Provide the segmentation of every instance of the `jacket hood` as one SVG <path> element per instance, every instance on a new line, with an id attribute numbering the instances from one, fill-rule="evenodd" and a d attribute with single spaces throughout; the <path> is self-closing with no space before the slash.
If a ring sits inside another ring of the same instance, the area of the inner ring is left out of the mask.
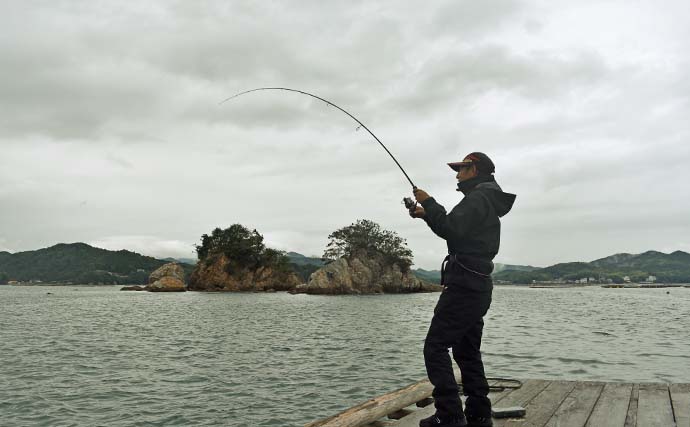
<path id="1" fill-rule="evenodd" d="M 516 194 L 507 193 L 503 192 L 501 188 L 496 182 L 493 176 L 478 176 L 462 182 L 458 182 L 458 191 L 462 191 L 466 195 L 471 191 L 477 190 L 482 192 L 487 198 L 493 206 L 498 216 L 502 217 L 510 211 L 516 198 Z"/>

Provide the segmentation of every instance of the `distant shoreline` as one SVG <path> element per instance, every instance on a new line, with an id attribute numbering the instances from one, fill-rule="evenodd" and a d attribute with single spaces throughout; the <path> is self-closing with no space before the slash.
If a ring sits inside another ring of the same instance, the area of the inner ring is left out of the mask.
<path id="1" fill-rule="evenodd" d="M 575 288 L 594 287 L 624 289 L 644 289 L 667 288 L 690 288 L 690 284 L 686 283 L 651 284 L 641 283 L 627 283 L 625 284 L 594 284 L 588 285 L 566 284 L 544 284 L 522 285 L 503 285 L 506 286 L 522 286 L 535 289 L 546 288 Z"/>

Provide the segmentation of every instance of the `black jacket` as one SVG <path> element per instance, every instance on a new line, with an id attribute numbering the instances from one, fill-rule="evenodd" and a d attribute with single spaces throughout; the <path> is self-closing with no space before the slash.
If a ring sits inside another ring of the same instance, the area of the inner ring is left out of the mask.
<path id="1" fill-rule="evenodd" d="M 426 212 L 424 219 L 435 234 L 446 240 L 451 261 L 457 261 L 472 270 L 488 275 L 493 269 L 492 261 L 499 249 L 501 224 L 499 218 L 508 213 L 512 207 L 516 196 L 512 194 L 503 192 L 492 176 L 479 176 L 458 183 L 458 191 L 464 192 L 465 196 L 447 215 L 445 208 L 438 203 L 432 198 L 425 200 L 422 205 Z"/>

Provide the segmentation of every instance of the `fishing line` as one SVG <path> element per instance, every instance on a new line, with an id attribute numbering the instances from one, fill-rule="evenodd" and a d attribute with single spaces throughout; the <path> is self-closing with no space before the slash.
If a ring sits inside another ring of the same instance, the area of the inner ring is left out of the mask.
<path id="1" fill-rule="evenodd" d="M 321 97 L 301 90 L 279 87 L 262 87 L 240 92 L 220 102 L 219 105 L 238 97 L 252 92 L 268 90 L 274 90 L 294 92 L 309 96 L 322 101 L 329 105 L 334 107 L 346 114 L 360 125 L 357 129 L 364 128 L 381 146 L 389 155 L 393 160 L 402 172 L 413 188 L 413 190 L 417 188 L 408 175 L 397 160 L 389 150 L 369 128 L 349 112 L 335 104 Z"/>

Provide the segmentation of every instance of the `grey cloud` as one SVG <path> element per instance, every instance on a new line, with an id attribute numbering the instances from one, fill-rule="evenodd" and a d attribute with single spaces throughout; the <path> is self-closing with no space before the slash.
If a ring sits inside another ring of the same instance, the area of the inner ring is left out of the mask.
<path id="1" fill-rule="evenodd" d="M 393 10 L 390 14 L 384 7 L 380 17 L 367 15 L 361 6 L 352 10 L 320 7 L 307 11 L 276 5 L 255 5 L 250 2 L 235 4 L 233 10 L 221 3 L 205 2 L 199 7 L 180 2 L 163 7 L 153 7 L 142 13 L 126 7 L 118 8 L 105 22 L 97 5 L 78 12 L 77 24 L 68 29 L 63 20 L 47 21 L 39 11 L 23 10 L 24 19 L 43 27 L 45 32 L 36 33 L 24 28 L 14 28 L 15 36 L 3 50 L 7 54 L 2 61 L 5 85 L 0 86 L 0 92 L 8 102 L 3 112 L 3 131 L 6 136 L 20 136 L 36 132 L 52 134 L 59 138 L 98 139 L 105 134 L 131 138 L 155 139 L 155 132 L 145 130 L 156 120 L 197 120 L 210 123 L 229 120 L 224 110 L 217 107 L 216 102 L 233 92 L 272 82 L 311 89 L 345 106 L 358 106 L 358 113 L 375 118 L 386 95 L 391 79 L 403 79 L 411 70 L 409 42 L 403 33 Z M 288 126 L 311 119 L 296 107 L 301 101 L 284 100 L 259 105 L 243 100 L 243 107 L 231 117 L 238 126 Z M 76 12 L 69 2 L 54 10 L 63 18 Z M 348 26 L 328 25 L 328 21 L 341 21 L 351 19 Z M 284 32 L 283 24 L 301 28 L 296 32 Z M 205 25 L 197 24 L 201 16 Z"/>
<path id="2" fill-rule="evenodd" d="M 470 105 L 473 96 L 492 91 L 503 91 L 512 92 L 538 101 L 555 100 L 572 89 L 584 85 L 594 85 L 605 80 L 612 73 L 599 55 L 589 52 L 579 52 L 568 55 L 557 54 L 548 52 L 534 52 L 527 56 L 518 55 L 505 46 L 495 45 L 486 45 L 479 47 L 463 47 L 428 61 L 416 73 L 419 78 L 418 82 L 397 104 L 401 104 L 408 110 L 427 111 L 441 108 L 462 99 L 465 104 Z"/>
<path id="3" fill-rule="evenodd" d="M 537 35 L 542 31 L 544 27 L 543 23 L 537 20 L 533 19 L 527 19 L 523 24 L 525 31 L 532 35 Z"/>
<path id="4" fill-rule="evenodd" d="M 89 57 L 89 53 L 67 47 L 60 49 L 39 43 L 28 47 L 28 53 L 24 51 L 26 46 L 14 50 L 4 47 L 0 65 L 0 95 L 4 99 L 0 109 L 2 136 L 18 136 L 30 134 L 45 134 L 65 138 L 83 138 L 99 136 L 104 127 L 116 120 L 127 121 L 156 116 L 167 92 L 161 89 L 161 84 L 171 92 L 174 86 L 142 63 L 122 63 L 107 59 L 98 62 L 95 57 L 80 63 L 70 60 L 71 55 Z M 38 57 L 42 64 L 33 64 Z"/>
<path id="5" fill-rule="evenodd" d="M 110 154 L 106 156 L 107 160 L 120 167 L 126 169 L 133 169 L 133 164 L 129 161 L 117 155 L 113 154 Z"/>
<path id="6" fill-rule="evenodd" d="M 599 11 L 596 1 L 583 8 L 567 2 L 545 5 L 506 1 L 450 1 L 421 6 L 414 2 L 354 2 L 339 4 L 311 1 L 298 4 L 211 0 L 194 2 L 2 2 L 0 10 L 5 37 L 0 40 L 0 142 L 4 150 L 0 160 L 0 246 L 20 251 L 63 241 L 81 240 L 171 253 L 184 250 L 213 228 L 237 222 L 252 226 L 286 249 L 321 254 L 328 233 L 359 218 L 370 218 L 408 238 L 418 265 L 435 269 L 444 245 L 421 224 L 407 218 L 400 202 L 411 190 L 397 167 L 373 139 L 340 111 L 298 94 L 258 92 L 218 106 L 228 95 L 257 86 L 290 86 L 316 93 L 351 111 L 384 141 L 416 183 L 450 207 L 459 200 L 453 172 L 444 164 L 477 149 L 489 153 L 497 163 L 497 178 L 506 190 L 519 194 L 515 210 L 505 220 L 502 258 L 521 263 L 543 264 L 614 252 L 687 245 L 686 200 L 690 101 L 686 41 L 680 2 L 648 18 L 650 23 L 663 22 L 670 30 L 643 36 L 616 24 L 629 10 L 623 2 L 607 4 L 619 15 L 601 17 L 619 37 L 627 36 L 621 56 L 608 45 L 584 43 L 604 36 L 569 20 L 567 31 L 555 31 L 565 24 L 560 9 L 588 20 L 587 10 Z M 641 40 L 660 49 L 641 52 L 631 45 Z M 648 163 L 662 155 L 663 165 Z"/>
<path id="7" fill-rule="evenodd" d="M 496 30 L 498 26 L 514 18 L 517 13 L 525 7 L 519 1 L 511 0 L 487 0 L 479 2 L 468 0 L 461 0 L 445 3 L 436 10 L 431 22 L 433 28 L 440 33 L 463 37 L 487 31 L 491 32 Z"/>
<path id="8" fill-rule="evenodd" d="M 5 101 L 2 111 L 4 135 L 16 137 L 33 133 L 51 134 L 59 138 L 97 139 L 105 135 L 119 134 L 125 138 L 139 134 L 150 138 L 146 131 L 155 120 L 196 120 L 211 122 L 228 119 L 216 103 L 234 92 L 275 82 L 315 90 L 350 105 L 363 104 L 366 98 L 352 95 L 376 80 L 382 85 L 390 76 L 376 71 L 396 60 L 402 50 L 397 22 L 379 20 L 353 25 L 347 32 L 334 25 L 308 25 L 324 19 L 280 6 L 257 7 L 250 2 L 235 4 L 241 13 L 220 3 L 205 2 L 201 10 L 182 3 L 141 13 L 121 8 L 112 17 L 98 24 L 103 10 L 92 7 L 80 12 L 73 28 L 66 29 L 62 20 L 44 20 L 42 12 L 23 9 L 23 18 L 44 29 L 39 34 L 30 27 L 14 28 L 3 47 L 1 95 Z M 265 101 L 260 108 L 241 108 L 236 124 L 245 126 L 254 124 L 279 126 L 296 122 L 303 114 L 293 104 L 278 100 L 275 108 Z M 75 12 L 68 5 L 53 11 L 63 16 Z M 300 31 L 286 32 L 281 25 L 293 25 Z M 371 50 L 373 39 L 381 48 Z M 321 38 L 321 44 L 304 43 Z M 337 9 L 328 14 L 340 18 Z M 199 26 L 199 15 L 203 15 L 204 25 Z"/>

